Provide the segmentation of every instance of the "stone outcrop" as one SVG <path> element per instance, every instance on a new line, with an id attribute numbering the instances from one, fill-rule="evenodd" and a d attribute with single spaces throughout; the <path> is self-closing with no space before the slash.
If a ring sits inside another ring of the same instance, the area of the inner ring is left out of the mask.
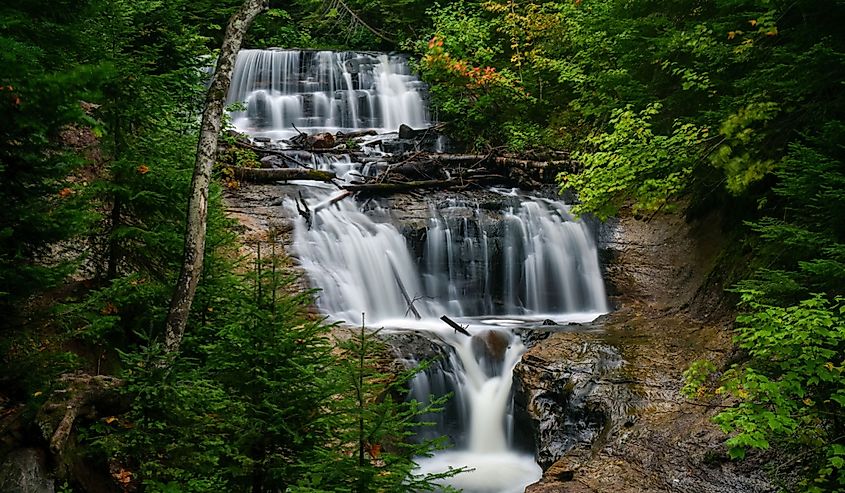
<path id="1" fill-rule="evenodd" d="M 588 456 L 592 445 L 606 429 L 619 426 L 625 422 L 627 408 L 634 400 L 621 372 L 622 362 L 616 349 L 597 338 L 572 332 L 556 334 L 541 343 L 543 351 L 529 351 L 515 370 L 515 399 L 517 407 L 526 411 L 535 431 L 538 463 L 545 469 L 572 450 Z"/>
<path id="2" fill-rule="evenodd" d="M 542 480 L 525 490 L 529 493 L 566 492 L 687 492 L 704 493 L 776 491 L 759 468 L 759 456 L 743 462 L 730 462 L 722 444 L 725 437 L 710 420 L 722 407 L 724 402 L 692 402 L 680 396 L 684 371 L 693 360 L 707 358 L 719 364 L 731 357 L 731 314 L 724 309 L 719 277 L 710 273 L 720 247 L 717 217 L 687 225 L 679 216 L 661 215 L 648 222 L 627 217 L 607 225 L 602 232 L 601 253 L 606 265 L 606 282 L 617 310 L 583 331 L 568 326 L 566 331 L 551 331 L 549 336 L 532 344 L 515 371 L 517 397 L 533 421 L 539 459 L 545 471 Z"/>
<path id="3" fill-rule="evenodd" d="M 55 492 L 54 480 L 48 476 L 44 454 L 36 449 L 27 448 L 16 450 L 8 455 L 5 460 L 0 466 L 0 491 L 7 493 L 51 493 Z"/>

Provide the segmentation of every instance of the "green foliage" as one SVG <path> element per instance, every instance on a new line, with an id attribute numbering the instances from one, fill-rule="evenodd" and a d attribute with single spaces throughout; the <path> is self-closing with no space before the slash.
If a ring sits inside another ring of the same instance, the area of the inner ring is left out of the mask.
<path id="1" fill-rule="evenodd" d="M 82 163 L 62 142 L 61 132 L 95 122 L 81 110 L 79 101 L 96 95 L 96 90 L 106 72 L 101 68 L 88 65 L 69 66 L 56 64 L 50 71 L 44 68 L 55 61 L 56 52 L 51 51 L 52 46 L 38 46 L 42 40 L 39 28 L 50 28 L 65 34 L 80 20 L 71 14 L 64 21 L 50 15 L 44 2 L 26 2 L 13 9 L 7 6 L 0 9 L 0 136 L 0 201 L 3 205 L 0 215 L 0 317 L 8 320 L 16 312 L 16 306 L 32 294 L 57 285 L 74 267 L 75 256 L 57 256 L 45 261 L 53 245 L 71 239 L 83 232 L 95 217 L 91 212 L 80 208 L 79 192 L 85 185 L 71 175 Z"/>
<path id="2" fill-rule="evenodd" d="M 681 394 L 688 398 L 702 397 L 706 392 L 706 384 L 717 370 L 716 366 L 711 362 L 707 360 L 699 360 L 693 362 L 683 375 L 684 379 L 684 385 L 681 390 Z"/>
<path id="3" fill-rule="evenodd" d="M 132 409 L 124 415 L 103 419 L 87 428 L 88 451 L 97 459 L 114 461 L 133 473 L 134 480 L 148 491 L 243 491 L 251 488 L 263 491 L 407 491 L 408 487 L 431 489 L 428 478 L 413 478 L 414 456 L 428 452 L 434 443 L 413 444 L 407 441 L 418 416 L 432 409 L 401 399 L 416 368 L 396 377 L 381 370 L 388 363 L 374 334 L 361 332 L 340 343 L 340 354 L 328 332 L 333 328 L 307 316 L 308 294 L 288 295 L 283 292 L 292 279 L 279 273 L 278 258 L 260 261 L 261 268 L 244 276 L 232 275 L 232 268 L 212 268 L 197 306 L 201 316 L 194 317 L 184 344 L 184 354 L 166 369 L 159 364 L 164 355 L 154 342 L 122 355 L 126 394 L 132 398 Z"/>
<path id="4" fill-rule="evenodd" d="M 338 393 L 330 412 L 329 422 L 331 429 L 335 430 L 334 440 L 341 444 L 341 450 L 326 448 L 310 459 L 307 475 L 290 491 L 303 492 L 327 491 L 384 492 L 429 491 L 452 491 L 431 483 L 435 479 L 453 475 L 461 470 L 456 470 L 444 475 L 415 475 L 415 457 L 429 454 L 434 448 L 442 448 L 446 442 L 442 440 L 417 443 L 412 440 L 415 431 L 421 424 L 417 419 L 426 414 L 439 410 L 445 399 L 437 399 L 424 406 L 416 401 L 404 401 L 410 379 L 423 368 L 414 368 L 398 373 L 386 371 L 393 366 L 392 358 L 375 332 L 370 332 L 363 326 L 357 331 L 352 332 L 337 345 L 342 352 L 337 367 Z"/>
<path id="5" fill-rule="evenodd" d="M 735 406 L 719 414 L 715 420 L 726 433 L 735 432 L 727 442 L 731 458 L 743 458 L 747 447 L 767 449 L 774 440 L 796 442 L 814 451 L 815 471 L 806 491 L 826 491 L 828 487 L 845 482 L 845 471 L 842 467 L 844 447 L 841 442 L 842 425 L 827 416 L 841 416 L 845 407 L 845 362 L 842 357 L 845 346 L 845 308 L 840 297 L 834 304 L 817 295 L 791 306 L 783 307 L 759 303 L 757 292 L 747 291 L 743 293 L 743 306 L 749 311 L 737 319 L 738 324 L 736 341 L 739 347 L 747 351 L 751 359 L 750 364 L 736 365 L 726 371 L 717 392 L 730 394 L 739 400 Z"/>
<path id="6" fill-rule="evenodd" d="M 845 321 L 842 243 L 845 237 L 841 222 L 836 219 L 844 198 L 841 185 L 845 177 L 841 148 L 832 137 L 841 135 L 842 124 L 831 121 L 819 137 L 809 140 L 808 144 L 793 144 L 776 173 L 778 181 L 767 204 L 777 204 L 777 218 L 769 216 L 749 224 L 756 235 L 755 274 L 734 288 L 742 297 L 743 314 L 737 318 L 736 344 L 748 354 L 747 360 L 733 366 L 720 376 L 718 392 L 733 396 L 737 404 L 716 416 L 716 422 L 733 436 L 726 441 L 732 458 L 744 458 L 747 448 L 766 449 L 775 444 L 803 447 L 800 465 L 808 480 L 803 485 L 804 491 L 830 491 L 845 480 L 843 461 L 845 428 L 841 419 L 845 405 L 845 379 L 843 373 L 845 346 Z M 704 382 L 691 367 L 687 376 L 687 386 L 693 388 Z"/>
<path id="7" fill-rule="evenodd" d="M 576 212 L 592 212 L 603 220 L 614 214 L 627 200 L 634 199 L 634 212 L 653 212 L 663 207 L 683 192 L 692 173 L 696 148 L 707 136 L 706 130 L 701 130 L 693 124 L 677 122 L 669 135 L 656 134 L 653 129 L 652 119 L 660 110 L 660 105 L 653 105 L 641 112 L 634 112 L 631 107 L 615 112 L 610 121 L 612 132 L 590 136 L 589 143 L 592 147 L 589 151 L 576 153 L 574 157 L 583 164 L 583 172 L 576 174 L 562 174 L 559 178 L 563 188 L 572 187 L 580 191 L 580 202 L 576 208 Z"/>

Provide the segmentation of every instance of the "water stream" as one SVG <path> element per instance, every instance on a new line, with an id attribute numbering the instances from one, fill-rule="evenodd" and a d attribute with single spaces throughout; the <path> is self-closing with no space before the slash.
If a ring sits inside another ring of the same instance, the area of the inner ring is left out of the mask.
<path id="1" fill-rule="evenodd" d="M 363 312 L 370 326 L 417 331 L 441 343 L 448 357 L 414 379 L 410 395 L 422 402 L 453 391 L 454 397 L 426 434 L 448 436 L 454 448 L 420 460 L 419 472 L 441 472 L 457 466 L 471 469 L 446 481 L 470 493 L 517 493 L 542 475 L 530 448 L 515 430 L 512 393 L 513 371 L 525 349 L 513 328 L 550 318 L 560 322 L 589 320 L 608 310 L 594 240 L 588 225 L 571 217 L 568 206 L 557 200 L 523 194 L 515 190 L 491 190 L 497 198 L 495 211 L 470 196 L 428 202 L 414 226 L 400 219 L 390 203 L 358 203 L 347 198 L 330 207 L 315 206 L 310 229 L 301 218 L 295 226 L 293 250 L 314 286 L 320 289 L 318 307 L 333 319 L 359 325 Z M 303 131 L 375 128 L 385 132 L 396 131 L 401 123 L 423 128 L 429 124 L 423 86 L 409 71 L 405 58 L 380 54 L 246 50 L 239 55 L 229 102 L 244 101 L 247 109 L 231 115 L 239 130 L 276 139 L 296 134 L 293 126 Z M 311 165 L 350 178 L 356 173 L 370 174 L 369 165 L 352 161 L 348 156 L 304 156 Z M 328 201 L 337 191 L 333 185 L 302 185 L 302 190 L 309 205 Z M 445 314 L 468 326 L 471 337 L 458 334 L 437 319 Z M 403 291 L 410 297 L 422 320 L 413 318 Z M 286 206 L 296 208 L 291 198 Z"/>

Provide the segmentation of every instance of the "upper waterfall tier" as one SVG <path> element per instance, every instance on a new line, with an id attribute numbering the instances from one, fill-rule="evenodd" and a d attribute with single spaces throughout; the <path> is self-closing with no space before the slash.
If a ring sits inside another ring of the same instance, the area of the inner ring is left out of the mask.
<path id="1" fill-rule="evenodd" d="M 237 58 L 228 99 L 228 104 L 242 102 L 246 110 L 231 113 L 233 124 L 240 131 L 252 134 L 280 138 L 296 134 L 294 127 L 307 132 L 324 131 L 334 132 L 361 129 L 374 129 L 385 132 L 396 131 L 402 123 L 415 128 L 428 126 L 430 122 L 425 102 L 425 85 L 411 73 L 406 58 L 399 55 L 320 51 L 278 50 L 242 50 Z"/>

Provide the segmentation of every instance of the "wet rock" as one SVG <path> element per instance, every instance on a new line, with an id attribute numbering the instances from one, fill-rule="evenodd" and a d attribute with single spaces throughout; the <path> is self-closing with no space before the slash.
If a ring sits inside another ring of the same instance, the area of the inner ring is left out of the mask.
<path id="1" fill-rule="evenodd" d="M 555 326 L 560 325 L 554 321 L 550 319 L 545 319 L 542 323 L 543 326 Z"/>
<path id="2" fill-rule="evenodd" d="M 415 151 L 417 147 L 417 143 L 411 139 L 393 139 L 391 140 L 383 140 L 381 143 L 381 147 L 384 152 L 392 154 L 400 154 Z"/>
<path id="3" fill-rule="evenodd" d="M 445 343 L 434 335 L 423 332 L 397 331 L 383 331 L 379 333 L 379 338 L 385 342 L 392 351 L 395 354 L 402 360 L 410 364 L 420 361 L 445 359 L 448 354 Z"/>
<path id="4" fill-rule="evenodd" d="M 13 451 L 0 466 L 0 491 L 7 493 L 51 493 L 55 492 L 54 480 L 49 477 L 44 464 L 43 455 L 38 450 L 30 448 Z"/>
<path id="5" fill-rule="evenodd" d="M 288 168 L 288 162 L 282 157 L 278 155 L 267 155 L 260 159 L 261 168 L 269 169 L 278 168 Z"/>
<path id="6" fill-rule="evenodd" d="M 312 135 L 308 137 L 308 144 L 311 148 L 316 149 L 329 149 L 335 146 L 336 141 L 334 135 L 327 132 L 323 132 Z"/>
<path id="7" fill-rule="evenodd" d="M 480 359 L 498 363 L 502 362 L 509 345 L 508 336 L 500 331 L 492 330 L 486 330 L 473 336 L 471 342 L 472 349 L 475 356 Z"/>
<path id="8" fill-rule="evenodd" d="M 405 124 L 401 124 L 398 131 L 398 135 L 400 139 L 413 139 L 420 135 L 425 130 L 414 130 L 409 126 Z"/>
<path id="9" fill-rule="evenodd" d="M 253 139 L 252 140 L 257 143 L 270 143 L 271 141 L 272 140 L 268 137 L 253 137 Z"/>
<path id="10" fill-rule="evenodd" d="M 536 441 L 538 462 L 545 470 L 569 452 L 579 447 L 589 449 L 596 439 L 612 427 L 619 427 L 627 415 L 626 409 L 634 397 L 626 385 L 614 383 L 625 379 L 611 377 L 620 371 L 622 362 L 618 352 L 612 347 L 597 339 L 585 339 L 583 334 L 567 333 L 554 333 L 543 343 L 528 351 L 514 371 L 517 406 L 526 412 L 532 424 Z"/>

